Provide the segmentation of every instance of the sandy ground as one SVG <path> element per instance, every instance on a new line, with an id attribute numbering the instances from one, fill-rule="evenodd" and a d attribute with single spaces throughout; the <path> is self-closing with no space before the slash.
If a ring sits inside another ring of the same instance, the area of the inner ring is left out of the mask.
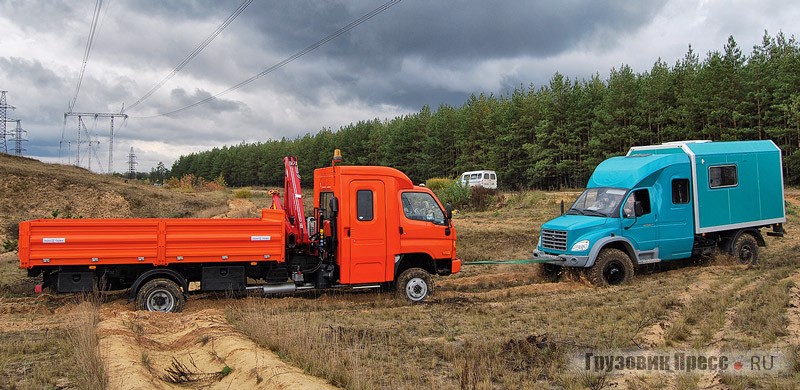
<path id="1" fill-rule="evenodd" d="M 159 313 L 136 311 L 119 301 L 103 306 L 101 313 L 101 321 L 97 327 L 101 350 L 105 353 L 109 383 L 108 389 L 183 389 L 187 387 L 207 389 L 329 389 L 337 388 L 322 379 L 306 374 L 300 369 L 284 362 L 271 351 L 261 347 L 234 329 L 225 319 L 222 306 L 216 302 L 193 299 L 187 310 L 181 313 Z M 257 207 L 248 199 L 230 199 L 228 203 L 228 211 L 211 218 L 248 218 L 257 217 Z M 175 372 L 184 383 L 174 383 Z M 227 366 L 232 370 L 223 377 L 222 372 Z"/>
<path id="2" fill-rule="evenodd" d="M 181 313 L 157 313 L 134 311 L 120 300 L 102 306 L 101 317 L 97 330 L 106 363 L 110 389 L 167 389 L 182 388 L 225 389 L 328 389 L 335 388 L 323 380 L 306 374 L 298 368 L 283 362 L 272 352 L 260 347 L 234 329 L 226 320 L 221 308 L 193 300 L 188 311 Z M 180 364 L 185 382 L 180 384 L 169 383 L 167 370 L 176 370 Z M 226 366 L 233 370 L 223 378 L 220 373 Z"/>

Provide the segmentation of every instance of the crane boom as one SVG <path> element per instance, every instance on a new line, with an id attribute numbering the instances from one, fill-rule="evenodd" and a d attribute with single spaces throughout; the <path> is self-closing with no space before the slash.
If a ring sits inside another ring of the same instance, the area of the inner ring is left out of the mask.
<path id="1" fill-rule="evenodd" d="M 281 201 L 278 191 L 272 192 L 272 199 L 273 203 L 272 208 L 277 209 L 283 209 L 286 213 L 285 228 L 290 246 L 299 245 L 308 245 L 310 241 L 305 220 L 305 213 L 302 198 L 302 191 L 298 169 L 297 159 L 294 156 L 284 157 L 285 172 L 284 193 L 284 202 Z"/>

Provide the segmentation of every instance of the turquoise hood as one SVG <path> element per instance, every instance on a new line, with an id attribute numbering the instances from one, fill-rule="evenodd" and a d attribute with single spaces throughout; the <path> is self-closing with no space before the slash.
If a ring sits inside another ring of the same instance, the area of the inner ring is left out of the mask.
<path id="1" fill-rule="evenodd" d="M 608 218 L 606 217 L 575 215 L 563 215 L 561 216 L 549 221 L 542 225 L 542 229 L 547 229 L 568 231 L 572 232 L 601 226 L 605 224 Z"/>

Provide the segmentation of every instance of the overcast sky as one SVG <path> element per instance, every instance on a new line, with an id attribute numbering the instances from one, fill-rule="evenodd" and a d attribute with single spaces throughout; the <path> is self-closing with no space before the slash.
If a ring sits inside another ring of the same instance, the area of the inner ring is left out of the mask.
<path id="1" fill-rule="evenodd" d="M 225 145 L 294 137 L 363 120 L 384 119 L 418 111 L 424 105 L 462 105 L 472 93 L 504 94 L 519 86 L 546 84 L 556 71 L 579 80 L 598 72 L 604 80 L 612 67 L 628 64 L 637 72 L 648 71 L 659 57 L 672 65 L 685 54 L 690 43 L 703 60 L 709 50 L 722 50 L 728 36 L 732 34 L 747 55 L 765 32 L 799 36 L 800 2 L 770 0 L 722 1 L 683 0 L 643 1 L 562 0 L 558 1 L 404 0 L 318 49 L 251 83 L 209 102 L 171 116 L 155 116 L 179 109 L 220 92 L 280 62 L 380 6 L 384 1 L 254 0 L 237 19 L 180 72 L 144 102 L 125 112 L 130 116 L 123 128 L 120 118 L 115 122 L 114 171 L 127 171 L 127 154 L 132 146 L 139 161 L 138 171 L 148 171 L 161 160 L 169 167 L 178 156 Z M 95 6 L 92 0 L 0 0 L 0 90 L 8 90 L 7 99 L 27 133 L 26 155 L 52 162 L 75 163 L 77 118 L 70 118 L 64 125 L 64 114 L 75 91 Z M 74 112 L 117 112 L 130 106 L 167 75 L 241 4 L 242 0 L 105 0 Z M 83 154 L 80 164 L 99 172 L 107 170 L 109 120 L 84 118 L 89 131 L 98 142 L 97 155 Z"/>

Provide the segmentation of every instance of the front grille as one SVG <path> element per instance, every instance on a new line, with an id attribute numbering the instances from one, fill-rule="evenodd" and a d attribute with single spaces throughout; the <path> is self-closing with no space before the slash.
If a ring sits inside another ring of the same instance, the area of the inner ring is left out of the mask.
<path id="1" fill-rule="evenodd" d="M 541 233 L 541 244 L 543 248 L 564 251 L 566 251 L 567 241 L 567 232 L 555 230 L 543 229 Z"/>

